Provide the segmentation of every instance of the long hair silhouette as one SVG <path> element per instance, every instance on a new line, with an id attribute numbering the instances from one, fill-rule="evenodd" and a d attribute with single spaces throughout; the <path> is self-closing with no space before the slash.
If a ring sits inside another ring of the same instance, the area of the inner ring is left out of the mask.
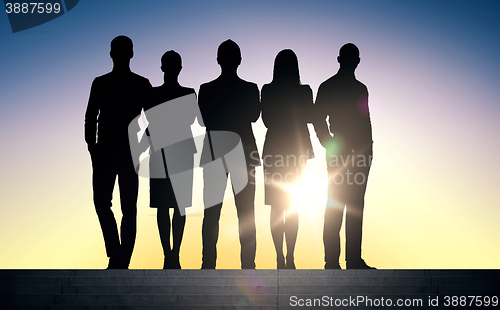
<path id="1" fill-rule="evenodd" d="M 273 77 L 272 84 L 301 84 L 300 80 L 298 60 L 296 55 L 293 51 L 289 49 L 285 49 L 278 53 L 275 59 L 273 73 Z"/>

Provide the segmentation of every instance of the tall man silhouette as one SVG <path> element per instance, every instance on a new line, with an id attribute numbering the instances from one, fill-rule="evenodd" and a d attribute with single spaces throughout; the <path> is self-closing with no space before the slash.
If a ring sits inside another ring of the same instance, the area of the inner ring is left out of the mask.
<path id="1" fill-rule="evenodd" d="M 324 229 L 325 269 L 340 269 L 339 261 L 340 253 L 340 239 L 339 234 L 342 223 L 344 208 L 346 211 L 346 251 L 345 256 L 347 269 L 375 269 L 366 264 L 361 257 L 362 229 L 364 198 L 372 156 L 372 133 L 370 117 L 368 106 L 368 92 L 366 86 L 357 80 L 354 73 L 360 61 L 358 48 L 351 42 L 341 47 L 338 58 L 340 68 L 336 74 L 320 85 L 315 106 L 318 117 L 314 125 L 321 144 L 326 148 L 327 162 L 329 176 L 328 201 L 325 212 Z M 325 118 L 329 117 L 329 129 Z"/>
<path id="2" fill-rule="evenodd" d="M 233 181 L 244 173 L 248 176 L 248 183 L 239 193 L 235 193 L 235 201 L 239 223 L 239 235 L 241 247 L 241 269 L 255 269 L 256 236 L 254 206 L 255 188 L 255 167 L 260 165 L 257 147 L 250 122 L 255 122 L 259 117 L 261 111 L 260 106 L 259 91 L 257 85 L 240 79 L 237 74 L 237 69 L 241 62 L 241 54 L 239 46 L 233 40 L 228 40 L 219 45 L 217 56 L 217 61 L 221 68 L 221 73 L 218 78 L 200 86 L 198 103 L 207 132 L 201 157 L 201 165 L 214 159 L 211 147 L 210 132 L 223 131 L 228 131 L 236 133 L 240 136 L 245 156 L 247 168 L 236 171 L 231 171 L 230 174 Z M 204 169 L 204 195 L 205 209 L 202 230 L 203 248 L 202 253 L 203 257 L 202 269 L 214 269 L 216 265 L 216 244 L 218 239 L 220 214 L 223 203 L 212 206 L 207 205 L 207 196 L 219 195 L 222 203 L 227 180 L 222 187 L 220 182 L 213 182 L 213 175 L 218 174 L 207 166 Z M 225 179 L 229 176 L 226 172 Z"/>
<path id="3" fill-rule="evenodd" d="M 152 87 L 147 79 L 131 72 L 129 65 L 133 54 L 133 44 L 131 39 L 125 36 L 118 36 L 111 41 L 111 48 L 110 55 L 113 61 L 113 70 L 105 75 L 95 78 L 92 84 L 87 108 L 85 116 L 85 139 L 92 159 L 93 175 L 93 200 L 103 234 L 107 255 L 109 259 L 108 269 L 128 269 L 135 242 L 138 186 L 138 176 L 134 168 L 128 141 L 128 125 L 136 115 L 140 114 L 142 107 L 139 96 L 144 93 Z M 122 213 L 122 218 L 119 235 L 116 221 L 111 209 L 113 188 L 117 177 L 120 191 L 120 201 Z"/>

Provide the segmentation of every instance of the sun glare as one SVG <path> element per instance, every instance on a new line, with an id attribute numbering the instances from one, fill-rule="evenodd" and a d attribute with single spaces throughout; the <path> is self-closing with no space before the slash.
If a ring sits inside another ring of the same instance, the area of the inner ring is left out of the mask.
<path id="1" fill-rule="evenodd" d="M 308 211 L 308 213 L 316 213 L 317 209 L 324 208 L 324 203 L 321 203 L 322 197 L 326 197 L 325 185 L 323 179 L 319 178 L 315 175 L 307 171 L 299 182 L 293 184 L 281 185 L 291 194 L 293 201 L 292 206 L 292 210 L 299 211 Z"/>

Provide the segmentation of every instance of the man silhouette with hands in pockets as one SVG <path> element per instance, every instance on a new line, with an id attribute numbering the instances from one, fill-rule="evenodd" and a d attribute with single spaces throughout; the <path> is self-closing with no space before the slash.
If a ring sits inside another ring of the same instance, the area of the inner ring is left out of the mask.
<path id="1" fill-rule="evenodd" d="M 218 238 L 220 213 L 228 176 L 231 175 L 239 225 L 239 235 L 241 247 L 241 269 L 255 269 L 256 236 L 254 206 L 255 188 L 255 167 L 260 165 L 257 147 L 250 122 L 255 122 L 260 116 L 260 106 L 259 91 L 256 84 L 242 80 L 237 74 L 237 69 L 241 62 L 241 54 L 239 46 L 233 40 L 228 40 L 219 45 L 217 56 L 217 61 L 221 68 L 221 73 L 218 78 L 200 86 L 198 103 L 207 132 L 201 157 L 201 164 L 204 176 L 204 200 L 205 206 L 202 230 L 203 256 L 202 269 L 216 269 L 216 246 Z M 216 144 L 214 140 L 217 132 L 233 132 L 240 136 L 247 167 L 228 171 L 226 161 L 224 164 L 226 169 L 225 176 L 222 176 L 223 182 L 214 182 L 214 177 L 221 173 L 209 165 L 203 166 L 211 161 L 215 160 L 214 155 L 219 150 L 211 148 Z M 242 191 L 237 193 L 235 189 L 235 180 L 239 179 L 249 179 Z M 221 201 L 213 206 L 209 205 L 210 197 L 218 196 L 213 201 Z"/>
<path id="2" fill-rule="evenodd" d="M 338 58 L 340 68 L 336 74 L 321 84 L 318 91 L 315 107 L 317 111 L 317 118 L 314 126 L 321 144 L 326 148 L 326 154 L 329 178 L 328 195 L 328 200 L 325 212 L 324 229 L 325 269 L 340 269 L 339 261 L 340 253 L 340 231 L 342 223 L 344 208 L 346 212 L 346 251 L 345 256 L 347 269 L 375 269 L 366 264 L 361 257 L 362 227 L 365 191 L 372 158 L 372 133 L 370 117 L 368 106 L 368 92 L 366 86 L 357 80 L 354 73 L 360 61 L 358 48 L 351 42 L 341 47 Z M 325 117 L 329 117 L 329 129 Z"/>
<path id="3" fill-rule="evenodd" d="M 93 200 L 103 234 L 107 255 L 109 259 L 108 269 L 128 269 L 136 238 L 136 225 L 138 186 L 138 176 L 135 170 L 129 146 L 128 129 L 129 124 L 135 116 L 141 113 L 142 106 L 138 97 L 143 94 L 152 87 L 148 79 L 131 72 L 129 65 L 133 54 L 133 44 L 131 39 L 125 36 L 118 36 L 112 40 L 110 55 L 113 61 L 113 70 L 105 75 L 95 78 L 92 84 L 87 108 L 85 116 L 85 139 L 91 156 L 93 171 L 92 183 L 93 187 Z M 111 209 L 113 188 L 117 177 L 119 186 L 122 217 L 119 235 L 115 218 Z"/>

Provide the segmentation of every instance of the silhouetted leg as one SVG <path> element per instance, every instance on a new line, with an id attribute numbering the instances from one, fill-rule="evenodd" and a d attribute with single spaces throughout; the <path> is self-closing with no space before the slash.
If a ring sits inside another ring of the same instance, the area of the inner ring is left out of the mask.
<path id="1" fill-rule="evenodd" d="M 361 256 L 362 252 L 362 230 L 364 206 L 364 199 L 370 167 L 362 167 L 356 172 L 358 175 L 358 179 L 357 185 L 353 186 L 353 193 L 348 202 L 346 214 L 346 254 L 347 268 L 352 269 L 377 269 L 368 265 L 367 265 Z M 363 183 L 358 183 L 361 179 L 359 176 L 363 173 L 365 182 Z M 366 156 L 371 156 L 371 149 L 368 153 L 364 154 Z"/>
<path id="2" fill-rule="evenodd" d="M 166 205 L 161 207 L 158 207 L 157 212 L 157 223 L 161 242 L 164 254 L 164 264 L 163 268 L 166 269 L 170 267 L 169 265 L 171 261 L 170 233 L 171 227 L 170 222 L 170 218 L 169 209 Z"/>
<path id="3" fill-rule="evenodd" d="M 367 185 L 366 181 L 362 184 L 351 186 L 352 195 L 346 207 L 346 261 L 356 262 L 361 260 L 362 231 L 362 227 L 364 206 L 364 198 Z M 360 171 L 356 171 L 356 173 L 363 173 L 365 176 L 365 180 L 367 180 L 370 168 L 368 167 Z"/>
<path id="4" fill-rule="evenodd" d="M 93 198 L 96 211 L 102 231 L 106 249 L 107 257 L 118 257 L 120 250 L 120 243 L 116 221 L 113 213 L 111 209 L 112 203 L 112 194 L 116 178 L 116 172 L 112 163 L 107 162 L 104 151 L 99 150 L 99 154 L 94 154 L 92 159 L 93 169 L 92 183 L 93 185 Z"/>
<path id="5" fill-rule="evenodd" d="M 363 215 L 364 203 L 364 198 L 355 202 L 351 203 L 346 206 L 346 261 L 357 261 L 361 259 L 362 228 Z"/>
<path id="6" fill-rule="evenodd" d="M 325 269 L 338 268 L 339 263 L 340 251 L 340 230 L 342 225 L 343 213 L 344 207 L 336 206 L 338 207 L 332 207 L 327 205 L 325 210 L 324 227 L 324 234 L 323 232 L 325 255 Z"/>
<path id="7" fill-rule="evenodd" d="M 118 181 L 120 192 L 120 200 L 122 211 L 122 218 L 120 232 L 121 230 L 121 245 L 123 268 L 128 268 L 135 243 L 137 224 L 137 202 L 139 181 L 138 176 L 134 170 L 132 161 L 126 160 L 118 176 Z"/>
<path id="8" fill-rule="evenodd" d="M 293 199 L 289 193 L 285 192 L 287 197 L 283 197 L 284 201 L 288 201 L 285 205 L 285 235 L 287 247 L 286 264 L 286 269 L 295 269 L 294 257 L 294 253 L 298 231 L 298 225 L 299 219 L 297 210 L 292 210 L 293 204 Z M 299 182 L 302 177 L 306 166 L 304 162 L 302 164 L 294 168 L 294 176 L 295 178 L 294 183 Z"/>
<path id="9" fill-rule="evenodd" d="M 283 241 L 285 229 L 284 214 L 284 209 L 282 205 L 278 204 L 273 204 L 275 205 L 271 205 L 270 220 L 271 229 L 271 233 L 276 251 L 277 257 L 277 269 L 285 269 L 285 261 L 283 251 Z"/>
<path id="10" fill-rule="evenodd" d="M 186 217 L 185 215 L 181 215 L 178 208 L 174 208 L 174 212 L 172 222 L 173 243 L 172 252 L 172 256 L 173 264 L 172 266 L 176 269 L 181 269 L 179 257 L 181 243 L 182 241 L 184 230 L 185 225 Z"/>
<path id="11" fill-rule="evenodd" d="M 334 191 L 341 189 L 330 180 L 328 191 L 328 199 L 325 211 L 323 237 L 325 253 L 325 269 L 339 269 L 340 245 L 340 230 L 342 225 L 344 206 L 335 199 Z"/>
<path id="12" fill-rule="evenodd" d="M 203 172 L 204 186 L 203 190 L 204 208 L 205 206 L 202 230 L 202 269 L 215 269 L 217 255 L 216 250 L 216 246 L 218 238 L 220 214 L 225 191 L 227 186 L 227 181 L 228 175 L 224 169 L 221 161 L 218 165 L 207 165 L 203 167 Z"/>
<path id="13" fill-rule="evenodd" d="M 298 229 L 298 212 L 295 210 L 291 210 L 292 205 L 288 205 L 285 211 L 285 233 L 287 249 L 286 261 L 286 265 L 287 269 L 295 269 L 294 258 L 294 251 L 297 237 Z"/>
<path id="14" fill-rule="evenodd" d="M 217 256 L 216 246 L 218 239 L 220 214 L 222 206 L 222 203 L 216 205 L 204 210 L 204 215 L 202 227 L 202 243 L 203 247 L 202 252 L 202 269 L 215 269 Z"/>
<path id="15" fill-rule="evenodd" d="M 256 241 L 255 213 L 254 209 L 255 189 L 255 168 L 251 168 L 247 170 L 248 176 L 248 182 L 244 189 L 235 195 L 235 201 L 239 223 L 239 233 L 241 248 L 241 269 L 255 269 Z"/>

